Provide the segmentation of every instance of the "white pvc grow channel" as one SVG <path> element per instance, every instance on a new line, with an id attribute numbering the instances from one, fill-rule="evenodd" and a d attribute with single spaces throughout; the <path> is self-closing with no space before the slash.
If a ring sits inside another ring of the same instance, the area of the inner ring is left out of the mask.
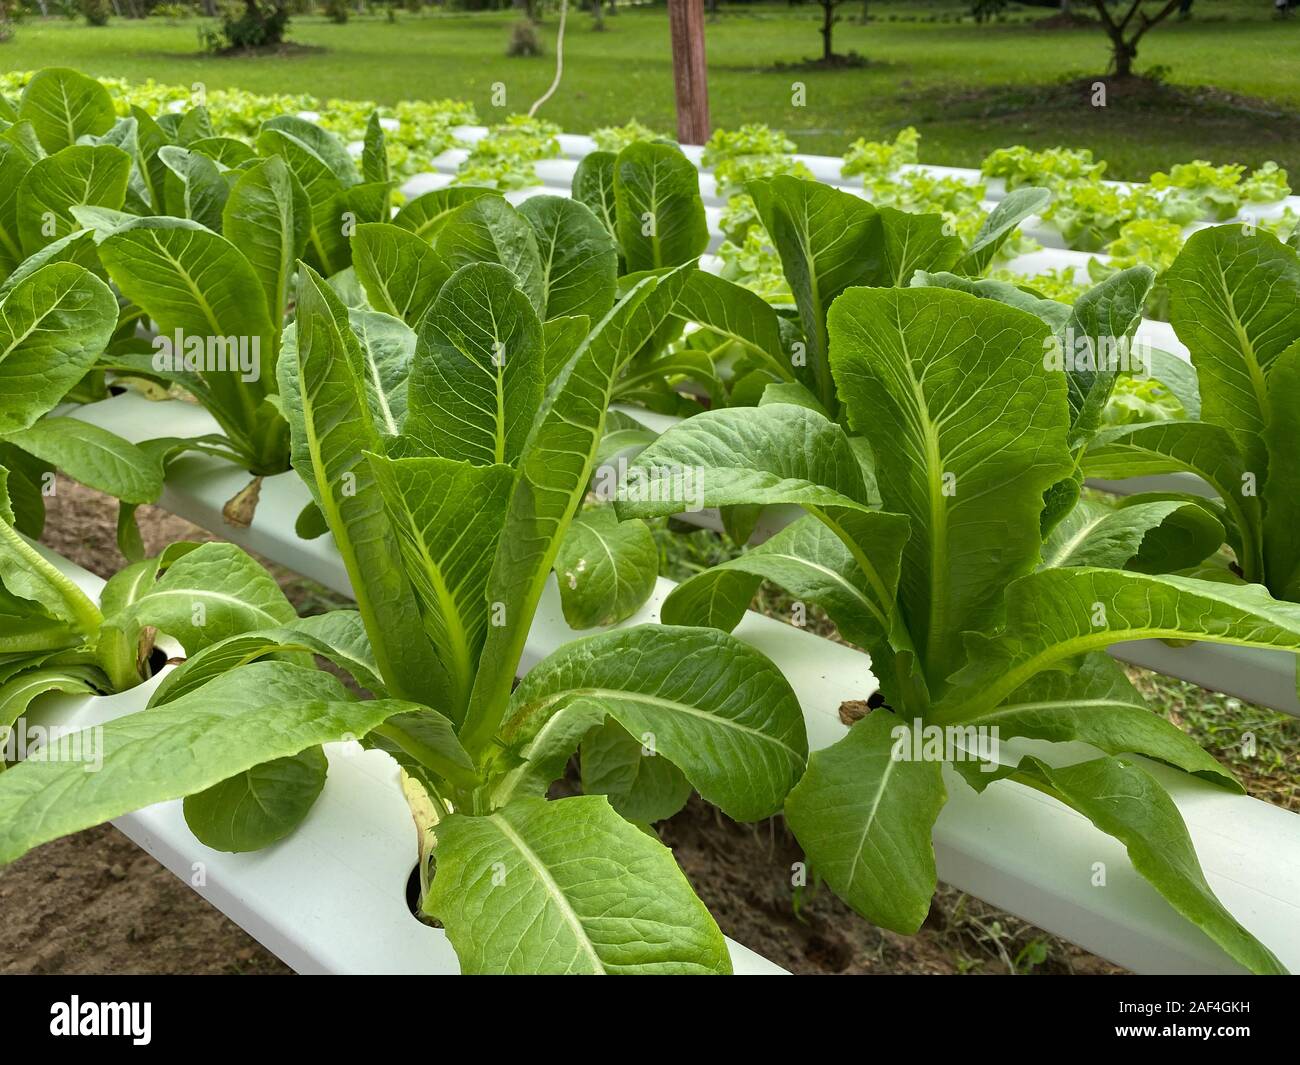
<path id="1" fill-rule="evenodd" d="M 1033 790 L 1011 782 L 998 782 L 981 797 L 950 773 L 949 798 L 934 835 L 941 879 L 1135 971 L 1161 973 L 1235 972 L 1239 969 L 1214 943 L 1182 919 L 1134 872 L 1122 846 L 1077 814 Z M 1226 906 L 1291 968 L 1300 967 L 1300 816 L 1152 765 L 1183 813 L 1210 883 Z M 247 474 L 215 459 L 194 454 L 179 462 L 161 503 L 171 511 L 340 592 L 351 593 L 344 568 L 328 537 L 303 542 L 293 533 L 294 521 L 309 495 L 294 473 L 267 478 L 251 528 L 231 529 L 221 519 L 222 503 L 247 484 Z M 803 707 L 812 748 L 828 746 L 844 733 L 837 710 L 844 699 L 866 699 L 877 688 L 865 654 L 750 612 L 735 633 L 772 657 L 790 681 Z M 272 949 L 298 950 L 285 960 L 311 971 L 370 971 L 384 963 L 379 950 L 359 969 L 356 951 L 338 961 L 339 947 L 307 949 L 300 924 L 305 915 L 278 910 L 290 893 L 275 896 L 274 862 L 291 840 L 259 855 L 212 859 L 237 880 L 249 868 L 267 877 L 254 914 L 240 908 L 252 893 L 232 883 L 206 895 Z M 77 415 L 139 440 L 143 435 L 194 435 L 206 431 L 207 414 L 185 402 L 152 403 L 126 395 L 79 410 Z M 525 652 L 525 670 L 575 635 L 564 623 L 553 583 L 540 609 Z M 356 824 L 348 831 L 367 840 L 364 859 L 330 852 L 329 867 L 367 881 L 383 864 L 370 864 L 374 841 Z M 158 856 L 186 876 L 198 843 L 180 849 L 176 841 L 184 826 L 169 835 Z M 672 582 L 661 580 L 651 601 L 627 625 L 653 620 Z M 402 845 L 404 869 L 384 891 L 400 896 L 413 858 L 413 835 Z M 1108 868 L 1108 887 L 1093 887 L 1092 868 L 1100 860 Z M 353 925 L 322 921 L 319 930 L 357 936 Z M 1051 760 L 1062 755 L 1060 746 L 1023 744 Z M 393 826 L 388 845 L 397 846 L 397 814 L 383 814 Z M 331 904 L 317 898 L 314 886 L 312 904 L 331 914 Z M 402 801 L 394 786 L 390 808 L 397 810 Z M 410 950 L 393 955 L 409 965 Z M 293 939 L 280 927 L 292 923 Z M 366 799 L 382 812 L 381 800 Z M 76 701 L 55 696 L 63 706 Z"/>
<path id="2" fill-rule="evenodd" d="M 1300 701 L 1296 694 L 1296 662 L 1291 655 L 1212 645 L 1173 649 L 1155 640 L 1116 646 L 1112 652 L 1121 659 L 1300 716 Z M 175 427 L 164 430 L 150 416 L 138 421 L 124 405 L 132 400 L 127 397 L 69 413 L 82 416 L 134 441 L 143 438 L 136 425 L 150 424 L 149 435 L 191 436 L 216 430 L 208 418 L 193 408 L 186 408 Z M 575 160 L 596 148 L 590 138 L 562 135 L 561 143 L 565 158 L 538 163 L 539 176 L 554 183 L 507 192 L 506 199 L 515 204 L 540 194 L 568 196 Z M 270 543 L 259 547 L 266 534 L 259 528 L 231 538 L 333 588 L 326 565 L 314 553 L 302 554 L 301 545 Z M 1011 259 L 1007 266 L 1015 272 L 1027 275 L 1053 269 L 1069 268 L 1077 280 L 1086 280 L 1088 259 L 1107 259 L 1054 246 Z M 441 171 L 416 175 L 402 187 L 408 197 L 447 186 L 468 153 L 453 148 L 435 160 Z M 1213 495 L 1199 479 L 1179 475 L 1128 482 L 1106 482 L 1093 485 L 1122 494 L 1150 490 L 1190 490 Z M 1144 319 L 1137 330 L 1137 340 L 1188 361 L 1189 353 L 1168 323 Z M 798 156 L 819 179 L 838 178 L 840 159 L 819 156 Z M 294 482 L 289 491 L 306 502 L 306 491 L 290 476 L 265 482 L 262 507 L 280 490 L 280 479 Z M 232 471 L 221 488 L 205 494 L 225 500 L 242 488 L 243 475 Z M 719 207 L 706 207 L 711 252 L 720 245 Z M 193 501 L 180 500 L 180 510 L 171 500 L 176 491 L 169 485 L 162 503 L 210 529 L 213 518 L 199 519 L 184 511 Z M 469 144 L 487 134 L 486 127 L 461 127 L 456 133 Z M 979 179 L 979 171 L 954 168 L 931 168 L 967 180 Z M 191 456 L 181 460 L 180 478 L 192 467 L 200 469 L 204 460 Z M 717 273 L 722 264 L 714 255 L 705 255 L 701 261 L 701 268 Z M 653 426 L 664 427 L 643 412 L 628 412 Z M 701 190 L 712 189 L 712 176 L 701 172 Z M 687 146 L 686 153 L 698 167 L 700 149 Z M 209 469 L 201 475 L 204 486 L 219 473 Z M 1300 205 L 1300 197 L 1292 197 L 1283 205 Z M 274 553 L 282 547 L 288 558 Z M 860 195 L 861 189 L 845 189 Z"/>
<path id="3" fill-rule="evenodd" d="M 295 969 L 307 973 L 453 973 L 459 966 L 443 932 L 417 923 L 406 905 L 406 882 L 415 859 L 414 832 L 391 759 L 353 744 L 330 744 L 330 780 L 308 819 L 290 839 L 255 855 L 229 855 L 203 848 L 186 828 L 178 800 L 118 819 L 118 827 Z M 1177 914 L 1135 873 L 1121 845 L 1078 815 L 1035 791 L 1004 780 L 979 796 L 949 772 L 950 799 L 935 827 L 934 839 L 940 878 L 1135 971 L 1158 973 L 1237 972 L 1239 967 Z M 1210 884 L 1227 907 L 1292 969 L 1300 968 L 1300 817 L 1151 764 L 1183 813 Z M 266 479 L 253 526 L 241 531 L 223 523 L 220 506 L 248 483 L 248 474 L 210 458 L 191 454 L 176 463 L 161 504 L 195 523 L 348 595 L 347 576 L 329 538 L 301 542 L 292 531 L 308 492 L 293 473 Z M 868 697 L 877 687 L 864 654 L 749 612 L 736 634 L 768 653 L 788 677 L 804 709 L 812 748 L 827 746 L 844 733 L 837 711 L 842 700 Z M 1205 645 L 1177 649 L 1146 640 L 1114 649 L 1119 657 L 1299 715 L 1293 655 Z M 205 411 L 186 403 L 150 404 L 131 394 L 70 412 L 134 440 L 163 435 L 197 436 L 215 429 Z M 59 695 L 41 697 L 28 715 L 48 724 L 88 725 L 143 708 L 156 682 L 117 697 L 93 699 Z M 574 635 L 565 625 L 553 585 L 540 608 L 521 668 L 527 669 Z M 1012 268 L 1028 274 L 1067 266 L 1084 279 L 1089 255 L 1051 247 L 1014 259 Z M 508 194 L 513 203 L 540 194 L 567 195 L 573 164 L 552 159 L 538 166 L 546 184 Z M 738 973 L 780 972 L 779 968 L 740 945 L 727 941 Z M 1144 322 L 1139 336 L 1186 359 L 1186 352 L 1165 323 Z M 839 180 L 839 158 L 798 156 L 822 180 Z M 403 188 L 410 196 L 451 182 L 445 171 L 416 176 Z M 672 584 L 662 580 L 650 602 L 629 624 L 652 620 Z M 594 149 L 591 139 L 563 135 L 562 150 L 572 160 Z M 61 566 L 90 592 L 103 582 L 60 560 Z M 1059 745 L 1015 744 L 1049 758 L 1063 754 Z M 1092 869 L 1099 860 L 1108 868 L 1108 887 L 1093 887 Z M 978 171 L 922 167 L 966 180 L 979 180 Z M 716 248 L 720 208 L 711 204 L 705 209 Z M 711 175 L 701 174 L 705 198 L 717 201 Z M 991 200 L 1004 191 L 990 181 Z M 686 152 L 698 166 L 699 148 Z"/>
<path id="4" fill-rule="evenodd" d="M 599 148 L 593 138 L 583 135 L 561 134 L 557 137 L 560 147 L 560 157 L 540 161 L 534 165 L 538 177 L 547 185 L 570 184 L 577 162 Z M 983 183 L 989 201 L 998 202 L 1008 193 L 1002 177 L 985 177 L 979 169 L 921 163 L 904 165 L 900 170 L 922 172 L 937 178 L 948 178 L 968 183 Z M 794 152 L 790 158 L 803 164 L 818 181 L 857 194 L 862 192 L 861 184 L 852 178 L 845 179 L 842 172 L 843 158 Z M 683 144 L 680 149 L 701 172 L 701 193 L 707 202 L 722 203 L 726 200 L 718 196 L 711 169 L 701 165 L 703 147 Z M 1287 210 L 1300 211 L 1300 196 L 1293 195 L 1276 202 L 1254 205 L 1246 212 L 1256 219 L 1279 218 Z M 453 174 L 469 155 L 465 147 L 450 148 L 433 159 L 434 169 Z M 471 147 L 490 133 L 486 126 L 460 126 L 451 131 L 462 145 Z M 1141 183 L 1105 180 L 1103 184 L 1119 189 L 1131 188 Z"/>
<path id="5" fill-rule="evenodd" d="M 1053 224 L 1031 215 L 1018 228 L 1022 234 L 1043 244 L 1041 250 L 1016 257 L 1004 264 L 1011 272 L 1027 276 L 1059 269 L 1069 269 L 1074 282 L 1085 285 L 1089 280 L 1088 261 L 1094 259 L 1104 264 L 1109 258 L 1106 254 L 1073 251 Z M 598 149 L 593 138 L 583 135 L 559 134 L 560 157 L 537 161 L 533 167 L 541 184 L 506 193 L 506 199 L 516 204 L 537 194 L 569 196 L 573 175 L 581 158 Z M 723 241 L 719 222 L 727 198 L 720 194 L 711 168 L 701 167 L 702 147 L 685 145 L 680 149 L 700 171 L 700 186 L 710 237 L 707 251 L 716 253 Z M 448 185 L 469 156 L 466 146 L 446 149 L 431 161 L 433 171 L 413 176 L 401 189 L 409 198 Z M 902 169 L 970 183 L 984 183 L 986 198 L 981 208 L 988 213 L 1006 194 L 1005 179 L 984 177 L 979 169 L 923 164 L 906 164 Z M 842 176 L 843 158 L 796 153 L 791 158 L 805 165 L 817 180 L 854 195 L 865 198 L 865 189 Z M 1281 218 L 1286 211 L 1300 212 L 1300 196 L 1294 195 L 1272 203 L 1247 205 L 1233 221 L 1257 221 Z M 471 147 L 490 132 L 485 126 L 461 126 L 452 131 L 460 143 Z M 1208 218 L 1184 228 L 1186 236 L 1211 223 Z M 1130 189 L 1137 183 L 1106 181 L 1106 185 Z M 348 146 L 354 154 L 360 155 L 361 142 Z"/>
<path id="6" fill-rule="evenodd" d="M 304 542 L 294 532 L 296 518 L 310 498 L 306 488 L 293 472 L 264 479 L 255 519 L 248 529 L 232 528 L 222 519 L 221 506 L 249 484 L 248 473 L 210 456 L 189 453 L 174 462 L 159 505 L 206 529 L 343 594 L 351 594 L 343 564 L 328 536 Z M 1297 697 L 1297 657 L 1289 653 L 1203 643 L 1175 649 L 1155 639 L 1115 645 L 1110 652 L 1125 661 L 1176 676 L 1241 699 L 1300 716 L 1300 701 Z M 67 415 L 89 421 L 134 442 L 158 436 L 194 437 L 219 431 L 209 415 L 194 404 L 178 401 L 151 402 L 134 393 L 126 393 L 108 400 L 68 410 Z M 787 523 L 796 512 L 779 510 L 769 515 L 763 529 L 770 535 Z M 658 430 L 672 420 L 629 409 L 629 413 Z M 708 520 L 708 514 L 691 516 L 695 520 Z"/>
<path id="7" fill-rule="evenodd" d="M 1109 261 L 1108 254 L 1077 251 L 1066 247 L 1064 240 L 1055 228 L 1033 215 L 1023 221 L 1018 228 L 1023 235 L 1039 242 L 1044 247 L 1009 259 L 1003 265 L 1013 273 L 1030 276 L 1052 270 L 1069 269 L 1076 283 L 1087 284 L 1089 280 L 1088 264 L 1093 259 L 1103 264 Z M 569 197 L 572 193 L 568 181 L 563 180 L 557 166 L 548 167 L 544 164 L 563 164 L 570 170 L 572 165 L 563 160 L 543 160 L 538 166 L 539 176 L 544 176 L 543 183 L 507 192 L 504 199 L 515 205 L 535 196 L 546 195 Z M 448 162 L 444 170 L 415 175 L 402 186 L 402 193 L 409 198 L 450 186 L 460 161 Z M 705 195 L 705 217 L 709 235 L 707 250 L 711 255 L 717 252 L 724 240 L 720 225 L 724 201 L 714 195 Z M 702 171 L 700 178 L 702 191 L 711 187 L 712 177 Z M 843 188 L 845 192 L 861 197 L 865 195 L 861 188 Z M 992 210 L 997 202 L 990 200 L 981 205 L 986 212 Z M 1185 228 L 1188 236 L 1205 223 L 1199 223 Z"/>
<path id="8" fill-rule="evenodd" d="M 415 860 L 415 834 L 392 760 L 343 742 L 326 746 L 330 770 L 327 786 L 308 818 L 292 837 L 264 851 L 239 856 L 212 851 L 196 841 L 185 824 L 179 799 L 117 819 L 116 826 L 293 968 L 304 973 L 455 973 L 458 963 L 442 931 L 418 924 L 406 905 L 406 882 Z M 947 774 L 950 797 L 933 833 L 940 878 L 1132 970 L 1151 973 L 1238 972 L 1238 968 L 1215 944 L 1178 916 L 1132 868 L 1120 844 L 1068 809 L 1031 789 L 1001 781 L 979 797 L 954 773 Z M 1300 965 L 1300 816 L 1150 765 L 1168 789 L 1186 820 L 1210 884 L 1227 907 L 1291 969 Z M 825 747 L 845 732 L 837 713 L 841 699 L 866 697 L 876 687 L 864 655 L 751 612 L 736 633 L 772 657 L 787 675 L 804 709 L 812 748 Z M 111 698 L 41 697 L 28 717 L 45 725 L 87 726 L 143 708 L 156 681 Z M 522 668 L 526 669 L 575 635 L 564 622 L 553 583 L 538 614 Z M 743 974 L 781 971 L 756 953 L 729 941 L 733 964 Z M 652 620 L 672 584 L 662 580 L 651 602 L 627 625 Z M 57 560 L 88 591 L 97 592 L 98 579 Z M 1092 884 L 1094 862 L 1106 863 L 1108 883 L 1103 889 Z M 1047 754 L 1047 745 L 1024 745 Z"/>
<path id="9" fill-rule="evenodd" d="M 416 861 L 416 831 L 400 787 L 398 766 L 388 755 L 348 742 L 325 745 L 329 768 L 326 786 L 303 824 L 288 839 L 255 854 L 230 854 L 212 850 L 197 841 L 185 823 L 181 799 L 159 804 L 114 820 L 116 827 L 295 970 L 307 974 L 458 974 L 459 964 L 444 931 L 420 923 L 408 908 L 407 883 Z M 43 696 L 25 717 L 46 727 L 86 728 L 144 708 L 162 676 L 135 689 L 112 697 Z M 727 939 L 734 970 L 742 974 L 778 974 L 784 971 L 748 948 Z M 41 552 L 96 599 L 104 582 L 45 549 Z"/>

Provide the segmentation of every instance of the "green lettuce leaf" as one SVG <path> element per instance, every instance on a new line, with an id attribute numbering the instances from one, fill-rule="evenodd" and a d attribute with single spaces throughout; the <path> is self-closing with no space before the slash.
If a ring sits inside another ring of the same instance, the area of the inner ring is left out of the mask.
<path id="1" fill-rule="evenodd" d="M 524 797 L 485 817 L 453 815 L 437 826 L 437 872 L 423 909 L 443 924 L 466 974 L 729 974 L 730 962 L 722 934 L 675 864 L 670 850 L 617 815 L 603 796 L 584 796 L 552 801 Z"/>

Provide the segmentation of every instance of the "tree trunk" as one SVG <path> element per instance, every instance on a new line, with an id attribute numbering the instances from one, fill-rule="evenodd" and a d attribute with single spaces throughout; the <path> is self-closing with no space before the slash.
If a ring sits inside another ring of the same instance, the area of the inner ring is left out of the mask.
<path id="1" fill-rule="evenodd" d="M 833 58 L 833 33 L 835 0 L 820 0 L 824 15 L 823 23 L 820 32 L 823 37 L 823 58 L 828 64 Z"/>
<path id="2" fill-rule="evenodd" d="M 1102 18 L 1103 26 L 1111 42 L 1112 50 L 1112 60 L 1116 75 L 1120 77 L 1130 77 L 1132 60 L 1136 50 L 1125 39 L 1122 26 L 1117 24 L 1110 17 L 1104 6 L 1104 0 L 1095 0 Z"/>
<path id="3" fill-rule="evenodd" d="M 1114 68 L 1118 77 L 1131 77 L 1133 61 L 1137 58 L 1139 41 L 1150 29 L 1164 21 L 1177 9 L 1184 0 L 1169 0 L 1151 17 L 1141 7 L 1141 0 L 1133 0 L 1129 9 L 1122 19 L 1117 22 L 1108 9 L 1105 0 L 1092 0 L 1104 28 L 1112 43 Z M 1124 35 L 1135 15 L 1139 22 L 1128 37 Z"/>
<path id="4" fill-rule="evenodd" d="M 1126 78 L 1132 75 L 1132 62 L 1136 55 L 1136 49 L 1129 46 L 1121 40 L 1115 42 L 1114 53 L 1114 62 L 1117 77 Z"/>

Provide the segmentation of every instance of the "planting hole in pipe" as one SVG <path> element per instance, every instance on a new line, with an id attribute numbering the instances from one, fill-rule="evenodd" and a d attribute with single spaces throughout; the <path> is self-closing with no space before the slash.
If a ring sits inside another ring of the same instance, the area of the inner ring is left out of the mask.
<path id="1" fill-rule="evenodd" d="M 424 914 L 421 907 L 421 888 L 419 863 L 417 862 L 413 867 L 407 879 L 405 891 L 407 906 L 412 916 L 422 924 L 431 927 L 442 928 L 441 922 Z"/>
<path id="2" fill-rule="evenodd" d="M 149 675 L 155 676 L 165 667 L 168 662 L 168 656 L 163 650 L 155 646 L 151 651 L 148 660 Z"/>
<path id="3" fill-rule="evenodd" d="M 421 907 L 420 888 L 420 872 L 418 861 L 411 869 L 406 882 L 405 894 L 408 907 L 413 916 L 419 919 Z"/>

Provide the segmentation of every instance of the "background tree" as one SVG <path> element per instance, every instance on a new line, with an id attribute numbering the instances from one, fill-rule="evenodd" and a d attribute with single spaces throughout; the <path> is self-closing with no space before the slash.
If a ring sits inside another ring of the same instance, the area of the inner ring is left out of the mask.
<path id="1" fill-rule="evenodd" d="M 202 34 L 210 52 L 227 53 L 277 47 L 282 43 L 289 23 L 290 13 L 285 0 L 244 0 L 242 8 L 228 7 L 223 10 L 220 28 Z"/>
<path id="2" fill-rule="evenodd" d="M 838 8 L 845 0 L 816 0 L 822 9 L 823 15 L 822 25 L 819 32 L 823 38 L 823 50 L 822 61 L 827 64 L 833 63 L 836 57 L 833 48 L 833 30 L 835 23 L 839 21 Z"/>
<path id="3" fill-rule="evenodd" d="M 971 12 L 977 22 L 982 23 L 989 21 L 1000 14 L 1007 8 L 1008 0 L 974 0 L 971 6 Z"/>
<path id="4" fill-rule="evenodd" d="M 1143 0 L 1130 0 L 1128 8 L 1122 16 L 1117 17 L 1105 0 L 1093 0 L 1103 26 L 1111 41 L 1112 47 L 1112 65 L 1117 76 L 1128 77 L 1132 75 L 1132 64 L 1137 55 L 1138 43 L 1149 30 L 1163 21 L 1180 8 L 1184 0 L 1161 0 L 1157 3 L 1147 3 Z"/>

